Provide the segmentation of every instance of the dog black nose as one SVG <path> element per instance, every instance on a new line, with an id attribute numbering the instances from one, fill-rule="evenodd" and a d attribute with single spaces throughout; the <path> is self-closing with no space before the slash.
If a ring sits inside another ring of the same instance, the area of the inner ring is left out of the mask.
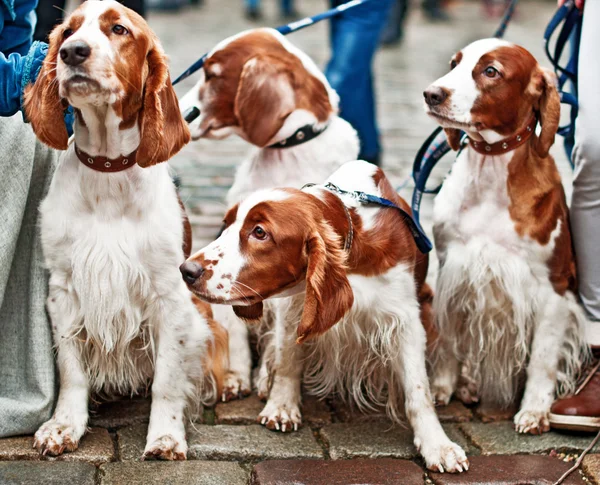
<path id="1" fill-rule="evenodd" d="M 441 104 L 447 99 L 448 95 L 447 91 L 441 87 L 435 86 L 431 86 L 425 90 L 423 94 L 427 105 L 432 106 L 436 106 Z"/>
<path id="2" fill-rule="evenodd" d="M 82 63 L 89 57 L 91 53 L 91 49 L 89 45 L 82 41 L 73 41 L 64 46 L 60 48 L 59 54 L 62 60 L 68 65 L 72 66 L 76 66 Z"/>
<path id="3" fill-rule="evenodd" d="M 186 261 L 179 268 L 183 278 L 185 282 L 189 284 L 193 284 L 197 279 L 201 277 L 204 272 L 204 268 L 199 264 L 195 262 L 191 261 Z"/>

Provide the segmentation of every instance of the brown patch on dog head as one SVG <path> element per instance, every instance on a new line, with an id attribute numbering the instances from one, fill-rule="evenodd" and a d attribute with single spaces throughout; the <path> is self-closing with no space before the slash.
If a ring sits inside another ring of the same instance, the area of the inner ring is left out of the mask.
<path id="1" fill-rule="evenodd" d="M 311 112 L 319 122 L 325 122 L 333 111 L 326 86 L 305 67 L 301 59 L 286 49 L 274 33 L 265 29 L 256 29 L 232 40 L 224 47 L 214 52 L 204 63 L 205 80 L 200 89 L 199 96 L 202 104 L 203 116 L 200 131 L 204 133 L 224 127 L 240 127 L 248 141 L 258 146 L 264 146 L 279 130 L 290 113 L 298 108 Z"/>

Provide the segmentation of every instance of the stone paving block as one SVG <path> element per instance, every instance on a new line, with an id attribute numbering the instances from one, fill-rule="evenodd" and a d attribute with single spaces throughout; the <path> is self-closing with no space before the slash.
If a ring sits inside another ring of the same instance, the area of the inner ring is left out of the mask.
<path id="1" fill-rule="evenodd" d="M 119 456 L 122 461 L 140 461 L 144 451 L 145 447 L 147 431 L 147 425 L 134 425 L 118 430 L 117 435 L 117 439 Z"/>
<path id="2" fill-rule="evenodd" d="M 590 479 L 597 485 L 600 485 L 600 454 L 593 454 L 585 457 L 582 464 L 582 469 L 585 475 Z"/>
<path id="3" fill-rule="evenodd" d="M 328 461 L 304 460 L 298 461 L 282 460 L 261 462 L 253 468 L 251 485 L 346 485 L 350 484 L 373 485 L 424 485 L 424 474 L 422 469 L 412 462 L 405 460 L 383 459 L 356 459 L 352 460 Z"/>
<path id="4" fill-rule="evenodd" d="M 215 421 L 217 424 L 238 425 L 245 425 L 256 424 L 257 417 L 264 407 L 265 403 L 260 400 L 256 394 L 252 394 L 246 398 L 217 404 L 214 409 L 215 413 Z"/>
<path id="5" fill-rule="evenodd" d="M 486 406 L 479 406 L 474 409 L 475 413 L 483 423 L 488 423 L 502 421 L 511 421 L 518 410 L 516 405 L 514 405 L 508 408 L 501 408 Z"/>
<path id="6" fill-rule="evenodd" d="M 323 458 L 323 452 L 309 428 L 302 428 L 297 432 L 284 434 L 279 432 L 270 431 L 260 425 L 240 426 L 217 425 L 213 426 L 203 425 L 188 428 L 188 459 L 237 461 L 250 460 L 304 458 Z M 120 457 L 124 461 L 139 461 L 144 451 L 146 435 L 146 427 L 134 426 L 122 429 L 118 433 L 118 440 Z"/>
<path id="7" fill-rule="evenodd" d="M 560 451 L 577 452 L 581 451 L 589 445 L 592 439 L 589 435 L 560 433 L 552 431 L 539 436 L 518 434 L 513 428 L 512 423 L 508 422 L 491 423 L 487 424 L 473 422 L 460 424 L 459 426 L 475 445 L 480 448 L 483 455 L 508 455 L 529 453 L 534 454 L 546 453 L 552 450 Z M 600 443 L 593 449 L 600 452 Z"/>
<path id="8" fill-rule="evenodd" d="M 556 458 L 547 456 L 534 456 L 519 455 L 515 456 L 483 456 L 473 457 L 470 461 L 470 468 L 467 473 L 459 474 L 442 474 L 429 472 L 430 481 L 437 485 L 552 485 L 561 477 L 563 473 L 571 467 L 573 463 L 566 463 Z M 586 485 L 578 471 L 574 471 L 562 484 L 566 485 Z"/>
<path id="9" fill-rule="evenodd" d="M 0 462 L 0 484 L 5 485 L 63 485 L 67 484 L 76 485 L 95 485 L 96 466 L 88 463 L 80 463 L 18 462 Z"/>
<path id="10" fill-rule="evenodd" d="M 465 406 L 459 401 L 453 400 L 446 406 L 436 407 L 436 411 L 441 422 L 452 422 L 454 423 L 471 421 L 473 419 L 473 415 L 472 411 Z"/>
<path id="11" fill-rule="evenodd" d="M 188 443 L 189 445 L 188 458 L 194 459 L 225 460 L 254 460 L 277 459 L 306 458 L 323 458 L 323 451 L 312 432 L 309 428 L 305 427 L 296 432 L 284 433 L 271 431 L 259 425 L 243 426 L 229 426 L 223 425 L 207 426 L 201 425 L 190 431 Z"/>
<path id="12" fill-rule="evenodd" d="M 92 410 L 90 414 L 90 425 L 113 429 L 140 423 L 148 423 L 151 403 L 151 399 L 136 398 L 138 399 L 127 399 L 111 402 L 103 402 L 96 410 Z"/>
<path id="13" fill-rule="evenodd" d="M 224 403 L 220 403 L 215 406 L 215 420 L 216 424 L 220 424 L 237 425 L 241 424 L 246 425 L 256 424 L 257 417 L 264 407 L 265 403 L 259 399 L 256 393 L 241 400 L 234 400 Z M 331 412 L 326 403 L 311 396 L 303 396 L 302 411 L 302 415 L 303 425 L 308 425 L 314 427 L 321 427 L 327 424 L 331 423 Z"/>
<path id="14" fill-rule="evenodd" d="M 332 421 L 332 414 L 330 409 L 326 402 L 313 396 L 303 396 L 302 410 L 303 420 L 304 423 L 308 423 L 310 426 L 319 428 L 331 423 Z"/>
<path id="15" fill-rule="evenodd" d="M 97 465 L 108 462 L 114 459 L 114 447 L 113 442 L 107 430 L 102 428 L 93 428 L 83 436 L 77 451 L 70 453 L 64 453 L 57 457 L 41 456 L 37 450 L 33 448 L 33 437 L 29 436 L 16 437 L 0 439 L 0 460 L 38 460 L 61 461 L 82 461 L 91 462 Z"/>
<path id="16" fill-rule="evenodd" d="M 355 422 L 378 421 L 387 419 L 384 408 L 383 409 L 365 414 L 361 412 L 350 404 L 338 398 L 333 398 L 330 403 L 331 408 L 336 421 L 346 423 Z"/>
<path id="17" fill-rule="evenodd" d="M 113 463 L 105 465 L 100 468 L 100 484 L 105 485 L 244 485 L 248 482 L 247 472 L 237 463 L 221 462 L 189 461 L 179 462 L 169 462 L 149 461 L 137 463 Z"/>
<path id="18" fill-rule="evenodd" d="M 330 457 L 334 460 L 352 458 L 396 458 L 411 459 L 419 455 L 413 444 L 413 433 L 408 427 L 400 427 L 387 420 L 378 420 L 348 423 L 336 423 L 324 427 L 320 433 L 329 450 Z M 456 425 L 443 425 L 449 438 L 464 448 L 468 455 L 476 450 L 471 450 Z"/>

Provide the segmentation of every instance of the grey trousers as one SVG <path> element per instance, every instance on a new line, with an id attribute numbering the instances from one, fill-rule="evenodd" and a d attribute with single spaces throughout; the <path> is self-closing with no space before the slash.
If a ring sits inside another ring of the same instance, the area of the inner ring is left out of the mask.
<path id="1" fill-rule="evenodd" d="M 47 275 L 43 267 L 41 247 L 38 228 L 38 207 L 48 188 L 57 160 L 57 152 L 46 147 L 36 140 L 30 126 L 23 123 L 22 116 L 18 114 L 10 118 L 0 118 L 0 437 L 34 432 L 38 426 L 50 417 L 56 396 L 56 377 L 51 329 L 45 310 L 45 302 L 47 291 Z"/>
<path id="2" fill-rule="evenodd" d="M 598 50 L 600 43 L 600 1 L 594 0 L 585 2 L 579 60 L 579 70 L 578 89 L 580 109 L 576 123 L 576 140 L 573 156 L 575 164 L 575 171 L 571 211 L 571 220 L 577 261 L 580 296 L 591 321 L 588 334 L 591 345 L 600 345 L 600 80 L 600 56 Z"/>

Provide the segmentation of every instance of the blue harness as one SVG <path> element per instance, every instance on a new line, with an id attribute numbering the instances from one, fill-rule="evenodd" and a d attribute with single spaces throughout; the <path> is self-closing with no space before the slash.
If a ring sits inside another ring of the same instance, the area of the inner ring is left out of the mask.
<path id="1" fill-rule="evenodd" d="M 326 189 L 337 194 L 349 196 L 362 204 L 373 204 L 389 208 L 393 208 L 399 211 L 409 229 L 414 240 L 420 252 L 425 254 L 431 251 L 433 247 L 431 242 L 419 224 L 410 214 L 393 202 L 388 199 L 358 191 L 346 191 L 329 182 L 324 185 Z"/>

